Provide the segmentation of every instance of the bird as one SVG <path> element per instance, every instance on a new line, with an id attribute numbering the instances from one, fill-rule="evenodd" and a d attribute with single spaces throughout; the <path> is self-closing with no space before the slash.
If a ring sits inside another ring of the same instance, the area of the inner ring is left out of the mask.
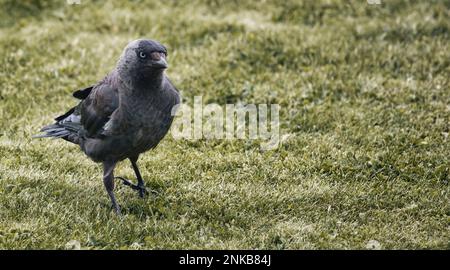
<path id="1" fill-rule="evenodd" d="M 142 198 L 148 193 L 137 163 L 140 155 L 149 150 L 155 148 L 168 132 L 173 121 L 176 109 L 180 102 L 180 93 L 164 72 L 168 67 L 166 47 L 157 41 L 149 39 L 138 39 L 129 43 L 123 51 L 115 67 L 101 80 L 95 84 L 74 92 L 73 97 L 80 99 L 79 103 L 64 114 L 55 118 L 55 123 L 43 127 L 35 138 L 60 138 L 77 145 L 92 161 L 103 164 L 103 183 L 116 214 L 121 215 L 121 209 L 114 194 L 114 180 L 119 179 L 126 185 L 137 191 Z M 127 159 L 130 161 L 137 179 L 137 185 L 122 177 L 114 177 L 114 170 L 117 164 Z"/>

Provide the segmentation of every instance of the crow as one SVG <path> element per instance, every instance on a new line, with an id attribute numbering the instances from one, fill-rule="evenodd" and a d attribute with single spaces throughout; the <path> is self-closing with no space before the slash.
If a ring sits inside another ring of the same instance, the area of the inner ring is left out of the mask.
<path id="1" fill-rule="evenodd" d="M 124 50 L 115 68 L 103 79 L 94 85 L 73 93 L 74 97 L 81 100 L 78 105 L 72 108 L 66 113 L 56 118 L 56 122 L 41 129 L 43 133 L 33 137 L 40 138 L 50 137 L 60 138 L 80 146 L 81 150 L 91 159 L 95 162 L 103 164 L 103 182 L 116 213 L 121 216 L 121 211 L 114 194 L 114 179 L 120 179 L 126 185 L 138 191 L 140 197 L 144 197 L 147 192 L 137 164 L 139 155 L 157 146 L 169 130 L 173 120 L 174 110 L 180 102 L 180 95 L 164 72 L 167 67 L 167 49 L 157 41 L 145 39 L 139 39 L 129 43 Z M 117 163 L 129 158 L 137 179 L 137 185 L 122 177 L 115 177 L 113 172 Z"/>

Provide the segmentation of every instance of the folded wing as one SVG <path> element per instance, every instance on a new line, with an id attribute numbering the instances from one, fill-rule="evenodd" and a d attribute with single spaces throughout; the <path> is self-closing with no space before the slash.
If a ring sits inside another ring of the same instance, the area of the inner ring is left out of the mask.
<path id="1" fill-rule="evenodd" d="M 112 72 L 101 81 L 95 85 L 72 93 L 75 98 L 81 99 L 81 102 L 64 114 L 55 118 L 56 122 L 41 129 L 42 134 L 33 137 L 37 138 L 50 137 L 61 138 L 79 145 L 81 140 L 86 137 L 95 138 L 103 136 L 104 126 L 109 120 L 112 114 L 118 107 L 119 100 L 118 97 L 118 81 L 116 72 Z"/>

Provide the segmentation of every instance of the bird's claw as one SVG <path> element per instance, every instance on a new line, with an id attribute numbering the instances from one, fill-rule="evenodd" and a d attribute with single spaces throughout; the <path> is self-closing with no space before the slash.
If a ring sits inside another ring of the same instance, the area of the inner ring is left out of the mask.
<path id="1" fill-rule="evenodd" d="M 113 203 L 111 206 L 111 209 L 113 209 L 116 215 L 120 217 L 122 217 L 122 215 L 121 210 L 119 206 L 115 206 Z"/>
<path id="2" fill-rule="evenodd" d="M 134 184 L 128 180 L 122 177 L 116 177 L 114 178 L 122 180 L 123 184 L 130 187 L 135 190 L 139 190 L 138 186 Z"/>
<path id="3" fill-rule="evenodd" d="M 144 198 L 145 195 L 148 195 L 148 192 L 145 187 L 141 186 L 140 187 L 138 186 L 139 197 Z"/>
<path id="4" fill-rule="evenodd" d="M 145 187 L 140 185 L 136 185 L 131 182 L 128 180 L 122 177 L 114 177 L 123 181 L 122 182 L 122 183 L 127 186 L 131 187 L 133 189 L 138 191 L 139 192 L 139 196 L 142 198 L 149 193 Z M 152 191 L 150 192 L 154 193 L 156 192 Z"/>

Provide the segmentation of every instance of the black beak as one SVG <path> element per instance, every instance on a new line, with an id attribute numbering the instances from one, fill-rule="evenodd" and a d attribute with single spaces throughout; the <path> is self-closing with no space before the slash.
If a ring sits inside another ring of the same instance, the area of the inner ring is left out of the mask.
<path id="1" fill-rule="evenodd" d="M 167 69 L 168 68 L 168 64 L 165 58 L 161 58 L 161 59 L 155 62 L 153 62 L 153 66 L 159 68 L 163 69 Z"/>
<path id="2" fill-rule="evenodd" d="M 152 66 L 156 68 L 165 69 L 169 66 L 168 65 L 165 54 L 164 53 L 154 52 L 151 55 L 152 62 Z"/>

